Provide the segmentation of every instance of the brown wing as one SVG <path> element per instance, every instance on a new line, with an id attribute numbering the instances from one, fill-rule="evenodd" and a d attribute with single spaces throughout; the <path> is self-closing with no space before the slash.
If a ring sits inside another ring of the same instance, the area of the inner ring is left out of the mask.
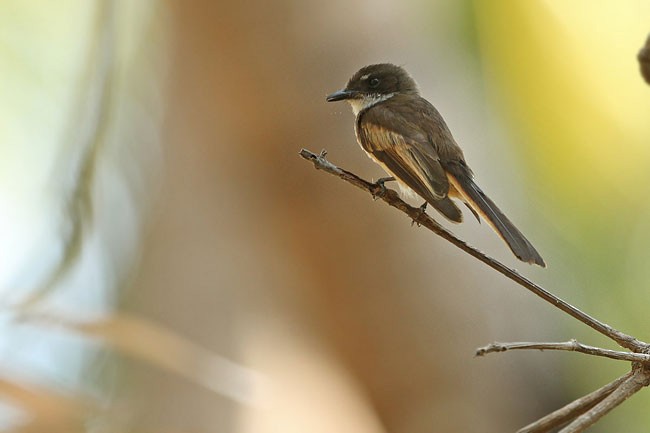
<path id="1" fill-rule="evenodd" d="M 432 142 L 432 131 L 428 130 L 433 119 L 426 119 L 438 113 L 430 113 L 428 108 L 436 110 L 423 99 L 403 101 L 397 95 L 362 112 L 357 120 L 357 133 L 361 146 L 403 182 L 430 203 L 447 197 L 449 186 L 447 176 L 440 163 L 440 157 Z M 429 105 L 421 105 L 420 100 Z"/>
<path id="2" fill-rule="evenodd" d="M 420 151 L 408 141 L 405 137 L 393 132 L 371 124 L 364 124 L 359 131 L 360 141 L 365 149 L 379 162 L 395 176 L 428 201 L 435 201 L 445 198 L 449 187 L 448 181 L 438 161 L 430 156 Z"/>
<path id="3" fill-rule="evenodd" d="M 359 114 L 356 125 L 357 137 L 362 147 L 387 170 L 413 190 L 452 222 L 461 222 L 463 218 L 460 210 L 448 196 L 449 184 L 446 174 L 440 163 L 440 150 L 447 158 L 455 156 L 462 158 L 462 152 L 453 140 L 447 127 L 436 109 L 423 98 L 403 95 L 396 95 L 390 99 L 370 107 Z M 451 143 L 440 148 L 436 143 Z"/>

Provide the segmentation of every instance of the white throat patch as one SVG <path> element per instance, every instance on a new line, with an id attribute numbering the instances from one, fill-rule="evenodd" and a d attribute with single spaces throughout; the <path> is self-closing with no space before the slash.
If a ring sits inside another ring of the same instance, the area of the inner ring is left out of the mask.
<path id="1" fill-rule="evenodd" d="M 359 114 L 363 110 L 383 101 L 387 100 L 395 95 L 395 93 L 390 93 L 388 94 L 375 94 L 367 95 L 360 99 L 349 99 L 348 101 L 352 108 L 352 110 L 355 116 Z"/>

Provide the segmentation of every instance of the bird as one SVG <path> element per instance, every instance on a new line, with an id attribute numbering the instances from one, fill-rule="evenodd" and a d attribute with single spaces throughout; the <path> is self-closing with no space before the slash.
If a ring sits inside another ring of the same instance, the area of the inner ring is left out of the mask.
<path id="1" fill-rule="evenodd" d="M 434 106 L 420 95 L 416 82 L 404 68 L 390 63 L 380 63 L 364 66 L 351 77 L 344 88 L 328 95 L 326 102 L 345 101 L 349 103 L 355 116 L 355 133 L 358 143 L 368 156 L 398 182 L 401 194 L 406 197 L 419 197 L 425 200 L 424 207 L 429 204 L 450 221 L 460 223 L 463 219 L 462 212 L 452 199 L 459 200 L 467 206 L 478 220 L 484 219 L 506 243 L 517 259 L 527 263 L 546 267 L 544 260 L 532 244 L 516 227 L 475 182 L 473 172 L 467 164 L 462 150 L 453 137 L 442 116 Z"/>

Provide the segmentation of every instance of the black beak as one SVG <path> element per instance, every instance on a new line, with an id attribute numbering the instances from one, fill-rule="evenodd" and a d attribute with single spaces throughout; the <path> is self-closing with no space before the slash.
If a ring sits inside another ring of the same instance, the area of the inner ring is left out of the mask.
<path id="1" fill-rule="evenodd" d="M 345 100 L 355 98 L 356 96 L 356 92 L 345 89 L 342 89 L 331 94 L 326 97 L 326 101 L 328 102 L 332 102 Z"/>

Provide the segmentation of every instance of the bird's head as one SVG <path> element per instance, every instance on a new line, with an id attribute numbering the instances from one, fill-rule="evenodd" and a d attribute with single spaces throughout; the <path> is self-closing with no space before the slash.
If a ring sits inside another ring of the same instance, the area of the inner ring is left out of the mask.
<path id="1" fill-rule="evenodd" d="M 331 94 L 327 96 L 326 101 L 331 102 L 346 100 L 351 104 L 356 114 L 363 109 L 389 98 L 397 94 L 418 94 L 417 86 L 415 82 L 407 72 L 399 66 L 387 63 L 366 66 L 357 71 L 348 82 L 345 88 Z"/>

